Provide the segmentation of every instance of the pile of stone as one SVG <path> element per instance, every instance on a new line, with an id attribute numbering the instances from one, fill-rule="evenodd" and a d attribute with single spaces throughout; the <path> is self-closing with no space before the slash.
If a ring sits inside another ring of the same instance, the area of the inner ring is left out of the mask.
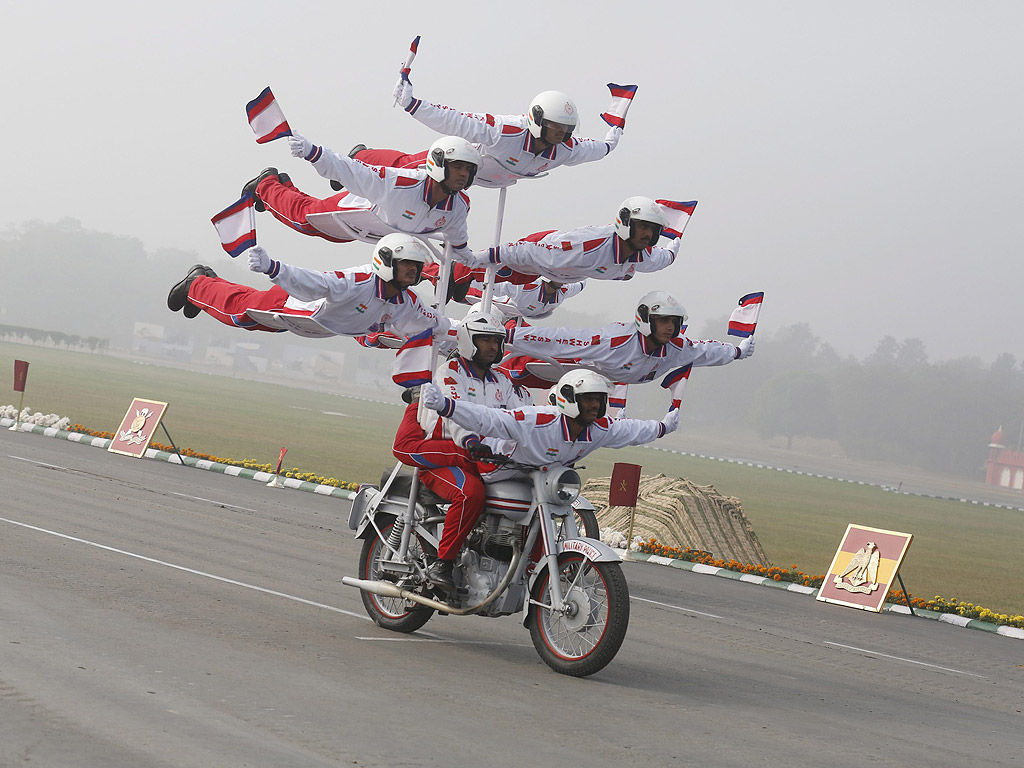
<path id="1" fill-rule="evenodd" d="M 646 540 L 654 536 L 662 545 L 706 551 L 718 558 L 726 560 L 734 559 L 745 564 L 771 565 L 738 499 L 721 495 L 711 486 L 699 486 L 687 480 L 659 475 L 642 477 L 633 528 L 634 542 L 638 537 Z M 608 506 L 610 477 L 589 479 L 581 491 L 597 509 L 597 517 L 604 539 L 604 529 L 626 533 L 629 529 L 630 508 Z"/>

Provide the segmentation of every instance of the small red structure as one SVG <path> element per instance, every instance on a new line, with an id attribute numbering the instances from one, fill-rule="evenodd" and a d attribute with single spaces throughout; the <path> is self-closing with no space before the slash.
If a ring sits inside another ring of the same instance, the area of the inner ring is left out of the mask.
<path id="1" fill-rule="evenodd" d="M 1006 447 L 1004 434 L 1001 427 L 992 436 L 989 446 L 989 454 L 986 464 L 986 483 L 1002 487 L 1024 490 L 1024 451 L 1011 450 Z"/>

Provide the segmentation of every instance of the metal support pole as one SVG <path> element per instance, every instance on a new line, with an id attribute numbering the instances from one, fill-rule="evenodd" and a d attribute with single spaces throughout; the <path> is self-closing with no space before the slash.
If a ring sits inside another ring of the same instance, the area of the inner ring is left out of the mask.
<path id="1" fill-rule="evenodd" d="M 911 603 L 911 599 L 909 594 L 903 582 L 901 575 L 897 571 L 897 577 L 900 585 L 905 597 L 906 604 L 911 614 L 915 616 Z"/>
<path id="2" fill-rule="evenodd" d="M 485 312 L 490 312 L 492 301 L 493 289 L 495 278 L 496 267 L 490 265 L 486 270 L 485 286 L 482 294 L 481 305 L 481 309 Z M 499 193 L 499 197 L 494 242 L 494 247 L 497 248 L 501 246 L 501 235 L 507 191 L 507 187 L 501 187 Z"/>
<path id="3" fill-rule="evenodd" d="M 170 443 L 172 448 L 179 459 L 179 463 L 184 466 L 184 463 L 180 453 L 176 447 L 169 433 L 166 428 L 165 424 L 161 421 L 160 425 L 164 432 L 167 438 Z"/>

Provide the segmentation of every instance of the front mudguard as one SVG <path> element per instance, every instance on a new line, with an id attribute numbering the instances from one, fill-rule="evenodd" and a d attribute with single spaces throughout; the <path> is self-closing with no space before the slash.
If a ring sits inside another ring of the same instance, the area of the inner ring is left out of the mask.
<path id="1" fill-rule="evenodd" d="M 615 549 L 596 539 L 583 537 L 569 539 L 561 543 L 559 554 L 563 552 L 578 552 L 588 559 L 595 562 L 621 562 L 622 558 Z M 545 574 L 547 569 L 545 565 L 532 574 L 529 581 L 528 598 L 524 601 L 523 616 L 523 627 L 529 627 L 530 609 L 537 581 Z"/>

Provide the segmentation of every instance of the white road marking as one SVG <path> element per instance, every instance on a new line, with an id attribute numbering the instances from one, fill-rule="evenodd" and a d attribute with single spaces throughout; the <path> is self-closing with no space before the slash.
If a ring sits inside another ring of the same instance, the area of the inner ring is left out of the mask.
<path id="1" fill-rule="evenodd" d="M 368 641 L 396 642 L 436 643 L 457 644 L 484 645 L 492 645 L 508 647 L 532 647 L 532 644 L 518 643 L 509 643 L 494 641 L 478 641 L 436 638 L 406 637 L 380 637 L 356 636 L 354 639 Z"/>
<path id="2" fill-rule="evenodd" d="M 172 495 L 176 495 L 185 498 L 215 504 L 220 506 L 242 510 L 244 511 L 256 513 L 257 511 L 255 510 L 235 505 L 225 502 L 203 498 L 176 492 L 172 492 Z"/>
<path id="3" fill-rule="evenodd" d="M 890 659 L 928 667 L 944 671 L 986 679 L 985 676 L 951 668 L 944 667 L 929 663 L 892 655 L 873 650 L 860 648 L 833 642 L 825 641 L 825 645 L 829 645 L 874 655 Z"/>
<path id="4" fill-rule="evenodd" d="M 27 462 L 40 466 L 68 471 L 70 471 L 69 468 L 58 465 L 37 461 L 22 457 L 19 456 L 9 455 L 10 458 Z"/>
<path id="5" fill-rule="evenodd" d="M 674 605 L 652 600 L 645 599 L 634 596 L 630 596 L 630 601 L 637 601 L 690 613 L 708 617 L 721 619 L 725 617 L 719 615 L 698 611 L 687 607 Z"/>
<path id="6" fill-rule="evenodd" d="M 145 556 L 69 535 L 32 525 L 22 522 L 0 517 L 0 522 L 6 523 L 76 542 L 114 553 L 144 561 L 224 583 L 237 586 L 341 614 L 358 619 L 371 620 L 367 615 L 353 612 L 262 587 Z"/>

